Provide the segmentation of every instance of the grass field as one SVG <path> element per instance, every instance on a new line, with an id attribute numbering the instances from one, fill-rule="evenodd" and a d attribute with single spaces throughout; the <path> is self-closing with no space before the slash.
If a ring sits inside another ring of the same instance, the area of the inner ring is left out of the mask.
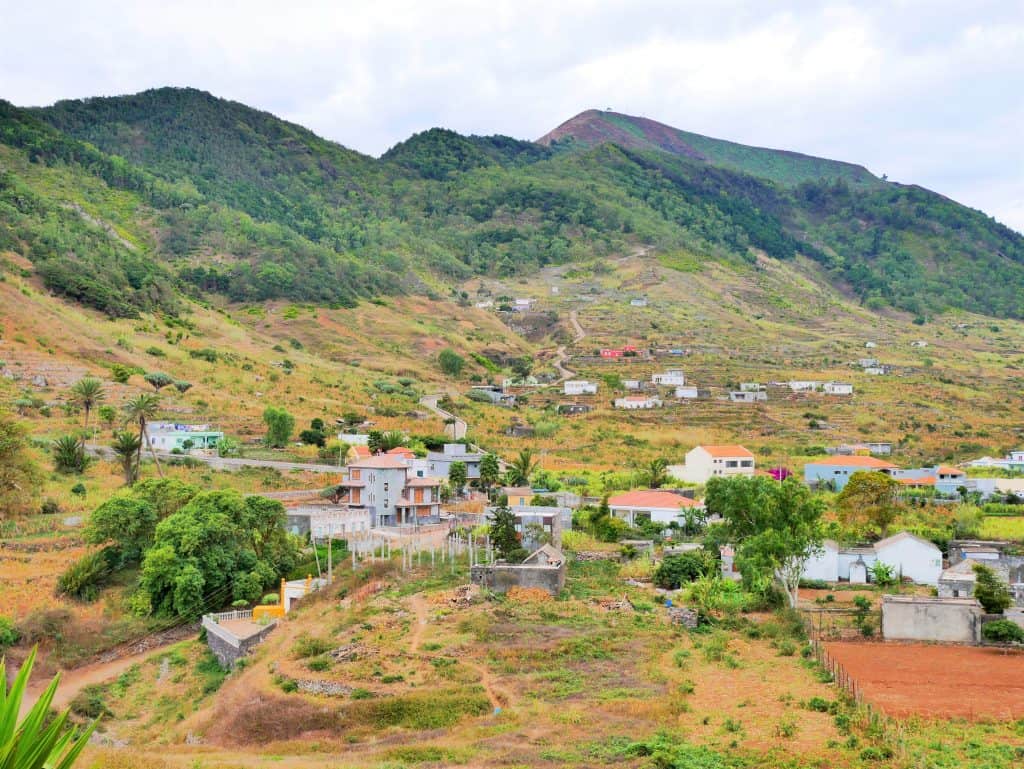
<path id="1" fill-rule="evenodd" d="M 981 526 L 980 535 L 982 539 L 997 540 L 1006 540 L 1018 542 L 1024 542 L 1024 517 L 1001 517 L 991 516 L 984 519 Z"/>

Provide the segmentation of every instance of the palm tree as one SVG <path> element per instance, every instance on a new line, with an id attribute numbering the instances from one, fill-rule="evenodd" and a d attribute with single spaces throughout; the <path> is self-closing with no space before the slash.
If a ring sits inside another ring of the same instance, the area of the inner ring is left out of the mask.
<path id="1" fill-rule="evenodd" d="M 142 393 L 129 400 L 124 406 L 127 421 L 137 423 L 139 427 L 137 457 L 136 462 L 135 477 L 138 478 L 141 465 L 142 447 L 148 443 L 146 429 L 147 422 L 157 413 L 160 401 L 158 396 L 154 394 Z M 163 478 L 162 469 L 154 449 L 150 444 L 149 448 L 161 478 Z"/>
<path id="2" fill-rule="evenodd" d="M 52 448 L 55 468 L 58 472 L 80 474 L 85 470 L 88 464 L 88 457 L 85 452 L 84 445 L 78 437 L 67 435 L 53 441 Z"/>
<path id="3" fill-rule="evenodd" d="M 517 456 L 509 465 L 508 474 L 508 480 L 511 485 L 522 485 L 529 484 L 531 476 L 539 469 L 539 460 L 534 459 L 532 450 L 528 449 L 522 449 Z"/>
<path id="4" fill-rule="evenodd" d="M 0 759 L 3 767 L 14 769 L 35 769 L 42 766 L 51 769 L 71 769 L 87 743 L 98 722 L 94 722 L 79 733 L 68 724 L 70 710 L 50 719 L 49 713 L 59 678 L 55 677 L 47 688 L 19 723 L 19 714 L 37 651 L 33 650 L 20 669 L 12 684 L 8 689 L 5 663 L 0 659 Z"/>
<path id="5" fill-rule="evenodd" d="M 112 447 L 120 462 L 125 476 L 125 484 L 131 486 L 136 480 L 135 457 L 141 447 L 141 440 L 128 430 L 115 432 L 115 438 Z"/>
<path id="6" fill-rule="evenodd" d="M 667 470 L 668 464 L 667 460 L 663 458 L 656 458 L 648 463 L 637 468 L 639 477 L 642 483 L 651 489 L 657 489 L 669 482 L 669 475 Z"/>
<path id="7" fill-rule="evenodd" d="M 82 408 L 84 412 L 84 430 L 88 430 L 89 417 L 93 408 L 99 405 L 105 400 L 106 394 L 104 390 L 102 381 L 94 377 L 84 377 L 73 385 L 70 391 L 70 400 Z"/>

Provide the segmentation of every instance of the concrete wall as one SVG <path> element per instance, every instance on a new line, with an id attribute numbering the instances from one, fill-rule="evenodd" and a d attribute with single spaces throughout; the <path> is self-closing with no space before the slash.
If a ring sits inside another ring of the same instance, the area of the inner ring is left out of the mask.
<path id="1" fill-rule="evenodd" d="M 972 599 L 947 599 L 930 597 L 885 595 L 882 604 L 882 635 L 888 640 L 912 640 L 975 644 L 979 643 L 982 620 L 982 610 L 979 603 Z"/>
<path id="2" fill-rule="evenodd" d="M 820 551 L 808 560 L 803 571 L 803 578 L 809 580 L 822 580 L 828 582 L 835 582 L 839 580 L 838 550 L 834 542 L 826 542 Z"/>
<path id="3" fill-rule="evenodd" d="M 511 587 L 536 588 L 544 589 L 556 597 L 564 587 L 566 576 L 566 566 L 564 562 L 560 566 L 509 564 L 479 564 L 471 567 L 471 582 L 483 586 L 497 593 L 506 593 Z"/>
<path id="4" fill-rule="evenodd" d="M 876 547 L 878 560 L 892 567 L 897 576 L 901 575 L 919 584 L 936 585 L 942 572 L 942 552 L 933 544 L 920 541 L 906 536 L 890 543 L 883 548 Z"/>
<path id="5" fill-rule="evenodd" d="M 277 623 L 271 623 L 255 634 L 244 639 L 239 639 L 213 622 L 204 617 L 202 625 L 206 630 L 208 647 L 224 668 L 232 668 L 238 660 L 245 656 L 256 646 L 261 643 L 274 628 Z"/>

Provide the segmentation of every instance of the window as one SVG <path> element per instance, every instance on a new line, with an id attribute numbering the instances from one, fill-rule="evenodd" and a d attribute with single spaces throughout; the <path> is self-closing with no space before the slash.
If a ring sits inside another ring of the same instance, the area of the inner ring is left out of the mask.
<path id="1" fill-rule="evenodd" d="M 744 460 L 740 462 L 742 467 L 746 468 L 753 467 L 753 460 Z"/>
<path id="2" fill-rule="evenodd" d="M 383 488 L 386 493 L 389 489 L 389 484 L 388 482 L 384 482 L 383 487 Z"/>
<path id="3" fill-rule="evenodd" d="M 738 467 L 738 462 L 734 460 L 730 460 L 725 463 L 727 468 L 734 468 Z"/>

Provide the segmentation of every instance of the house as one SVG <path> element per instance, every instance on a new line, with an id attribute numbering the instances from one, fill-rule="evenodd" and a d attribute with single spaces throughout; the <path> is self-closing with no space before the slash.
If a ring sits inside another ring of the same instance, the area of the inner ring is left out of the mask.
<path id="1" fill-rule="evenodd" d="M 664 401 L 654 396 L 632 395 L 628 395 L 621 398 L 614 399 L 613 404 L 615 408 L 631 410 L 660 408 Z"/>
<path id="2" fill-rule="evenodd" d="M 530 310 L 535 300 L 531 298 L 515 298 L 513 308 L 517 312 L 526 312 Z"/>
<path id="3" fill-rule="evenodd" d="M 564 586 L 566 575 L 566 558 L 559 549 L 551 545 L 544 545 L 531 554 L 520 564 L 509 564 L 500 562 L 488 564 L 477 564 L 471 567 L 470 577 L 472 582 L 483 586 L 497 593 L 504 593 L 513 587 L 538 588 L 546 590 L 553 596 L 557 596 Z"/>
<path id="4" fill-rule="evenodd" d="M 563 384 L 563 394 L 570 395 L 576 396 L 581 395 L 592 395 L 597 393 L 598 387 L 597 383 L 592 382 L 585 380 L 566 380 Z"/>
<path id="5" fill-rule="evenodd" d="M 486 300 L 478 302 L 473 305 L 479 309 L 486 309 L 493 308 L 494 304 L 493 300 Z"/>
<path id="6" fill-rule="evenodd" d="M 826 447 L 825 452 L 830 455 L 845 455 L 845 456 L 857 454 L 866 455 L 866 454 L 889 455 L 892 453 L 892 444 L 885 442 L 868 442 L 866 443 L 842 444 L 832 447 Z"/>
<path id="7" fill-rule="evenodd" d="M 942 598 L 973 598 L 977 577 L 972 567 L 979 562 L 972 559 L 966 559 L 947 568 L 940 575 L 937 588 L 937 595 Z"/>
<path id="8" fill-rule="evenodd" d="M 572 528 L 572 509 L 567 507 L 536 506 L 527 504 L 510 504 L 509 508 L 515 520 L 515 529 L 523 546 L 528 549 L 540 548 L 545 544 L 551 544 L 557 547 L 561 547 L 562 532 Z M 486 512 L 488 517 L 492 516 L 495 508 L 488 508 Z"/>
<path id="9" fill-rule="evenodd" d="M 611 359 L 616 358 L 620 358 L 624 356 L 624 350 L 612 348 L 602 348 L 599 352 L 600 358 L 607 358 Z"/>
<path id="10" fill-rule="evenodd" d="M 752 403 L 756 402 L 767 401 L 767 392 L 763 390 L 756 390 L 744 391 L 729 391 L 729 399 L 731 402 Z"/>
<path id="11" fill-rule="evenodd" d="M 353 462 L 371 457 L 372 453 L 368 446 L 360 444 L 350 445 L 345 457 L 345 463 L 350 464 Z"/>
<path id="12" fill-rule="evenodd" d="M 623 388 L 627 390 L 638 390 L 642 389 L 642 384 L 640 380 L 632 379 L 626 379 L 622 381 Z"/>
<path id="13" fill-rule="evenodd" d="M 426 458 L 426 470 L 432 476 L 444 478 L 448 478 L 451 465 L 455 462 L 463 462 L 466 466 L 468 480 L 480 479 L 480 462 L 485 454 L 471 451 L 462 443 L 444 444 L 442 452 L 428 451 Z"/>
<path id="14" fill-rule="evenodd" d="M 652 374 L 652 384 L 669 387 L 686 385 L 686 378 L 684 372 L 680 369 L 671 369 L 664 372 Z"/>
<path id="15" fill-rule="evenodd" d="M 657 523 L 668 524 L 674 522 L 680 523 L 686 519 L 682 509 L 703 510 L 702 503 L 673 490 L 634 490 L 626 493 L 613 496 L 608 499 L 608 505 L 613 515 L 624 520 L 631 526 L 644 519 Z"/>
<path id="16" fill-rule="evenodd" d="M 339 442 L 344 443 L 350 446 L 359 445 L 368 446 L 369 438 L 369 433 L 361 434 L 357 433 L 339 432 L 337 438 Z"/>
<path id="17" fill-rule="evenodd" d="M 575 416 L 589 413 L 593 408 L 590 404 L 568 403 L 564 403 L 558 405 L 557 410 L 558 414 L 568 416 Z"/>
<path id="18" fill-rule="evenodd" d="M 854 391 L 853 385 L 849 383 L 835 382 L 826 382 L 822 387 L 823 393 L 831 395 L 852 395 Z"/>
<path id="19" fill-rule="evenodd" d="M 866 442 L 865 445 L 871 454 L 882 455 L 891 455 L 892 451 L 892 443 L 888 442 Z"/>
<path id="20" fill-rule="evenodd" d="M 874 471 L 882 472 L 892 475 L 894 471 L 899 469 L 895 464 L 875 457 L 854 455 L 855 456 L 835 456 L 818 459 L 805 465 L 804 470 L 804 480 L 808 485 L 816 486 L 828 483 L 838 492 L 847 484 L 851 475 L 857 472 Z"/>
<path id="21" fill-rule="evenodd" d="M 889 373 L 889 366 L 878 365 L 880 366 L 871 366 L 863 368 L 863 372 L 868 375 L 884 375 Z"/>
<path id="22" fill-rule="evenodd" d="M 864 369 L 874 367 L 879 365 L 878 359 L 874 358 L 862 358 L 857 361 L 858 366 Z"/>
<path id="23" fill-rule="evenodd" d="M 480 393 L 488 398 L 492 404 L 513 407 L 516 405 L 516 396 L 510 393 L 506 393 L 502 387 L 491 385 L 476 385 L 471 388 L 471 393 Z"/>
<path id="24" fill-rule="evenodd" d="M 744 447 L 737 445 L 701 445 L 686 453 L 684 466 L 671 466 L 667 469 L 671 475 L 687 482 L 704 484 L 712 477 L 725 477 L 737 475 L 752 476 L 755 472 L 755 464 L 754 455 Z"/>
<path id="25" fill-rule="evenodd" d="M 794 392 L 811 392 L 819 390 L 822 384 L 820 381 L 810 380 L 791 380 L 787 383 L 790 390 Z"/>
<path id="26" fill-rule="evenodd" d="M 635 298 L 630 300 L 630 306 L 635 307 L 642 308 L 647 306 L 648 302 L 646 298 Z"/>
<path id="27" fill-rule="evenodd" d="M 408 463 L 416 458 L 416 454 L 411 448 L 400 446 L 391 449 L 386 452 L 384 452 L 386 456 L 394 456 L 403 459 Z"/>
<path id="28" fill-rule="evenodd" d="M 501 492 L 507 499 L 507 505 L 511 507 L 516 506 L 529 506 L 535 494 L 531 487 L 502 487 Z"/>
<path id="29" fill-rule="evenodd" d="M 881 562 L 891 567 L 897 578 L 907 578 L 919 584 L 937 585 L 942 569 L 942 553 L 934 543 L 907 532 L 901 532 L 877 542 L 869 547 L 853 547 L 841 548 L 834 540 L 825 540 L 821 548 L 811 556 L 804 567 L 803 578 L 822 580 L 828 582 L 849 581 L 855 583 L 862 582 L 876 562 Z"/>
<path id="30" fill-rule="evenodd" d="M 695 399 L 699 398 L 699 392 L 697 387 L 692 385 L 685 386 L 679 386 L 675 388 L 675 397 L 678 399 Z"/>
<path id="31" fill-rule="evenodd" d="M 924 348 L 928 346 L 928 342 L 921 340 L 911 342 L 911 346 L 917 348 Z"/>
<path id="32" fill-rule="evenodd" d="M 440 518 L 440 478 L 410 476 L 409 461 L 401 456 L 385 454 L 358 460 L 348 465 L 346 478 L 337 485 L 338 502 L 348 510 L 364 510 L 368 513 L 372 527 L 402 525 L 415 525 L 438 522 Z"/>
<path id="33" fill-rule="evenodd" d="M 154 451 L 169 452 L 184 452 L 194 450 L 204 451 L 215 450 L 218 442 L 224 438 L 224 433 L 216 430 L 211 430 L 208 424 L 196 425 L 181 424 L 170 422 L 151 422 L 147 424 L 146 436 L 149 445 Z"/>
<path id="34" fill-rule="evenodd" d="M 765 391 L 766 387 L 760 383 L 752 382 L 748 382 L 744 383 L 740 383 L 740 392 L 758 392 Z"/>
<path id="35" fill-rule="evenodd" d="M 1018 472 L 1024 472 L 1024 449 L 1012 451 L 1002 459 L 996 459 L 989 457 L 985 457 L 965 463 L 969 467 L 982 467 L 1003 469 Z"/>

